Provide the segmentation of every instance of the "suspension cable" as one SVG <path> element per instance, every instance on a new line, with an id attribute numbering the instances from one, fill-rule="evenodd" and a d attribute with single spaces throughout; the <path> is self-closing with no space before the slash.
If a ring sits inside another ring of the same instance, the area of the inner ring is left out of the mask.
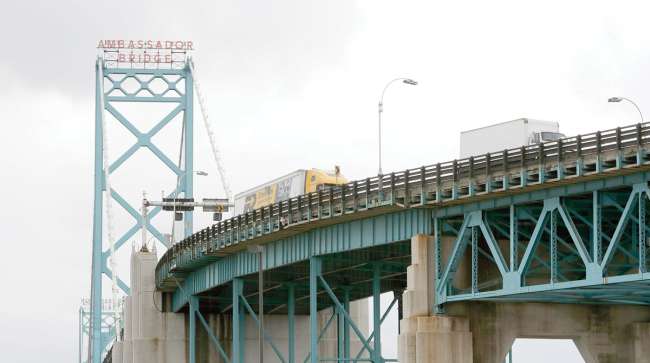
<path id="1" fill-rule="evenodd" d="M 210 142 L 212 152 L 222 184 L 224 191 L 229 202 L 232 202 L 231 197 L 231 192 L 226 173 L 222 160 L 220 151 L 217 145 L 215 134 L 210 124 L 205 100 L 202 94 L 198 77 L 192 57 L 188 57 L 188 65 L 192 74 L 194 86 L 197 94 L 200 108 L 207 134 Z"/>

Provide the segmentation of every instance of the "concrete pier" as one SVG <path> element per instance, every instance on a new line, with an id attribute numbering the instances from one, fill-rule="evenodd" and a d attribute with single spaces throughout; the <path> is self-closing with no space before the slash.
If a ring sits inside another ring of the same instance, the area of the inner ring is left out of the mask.
<path id="1" fill-rule="evenodd" d="M 650 363 L 650 309 L 646 307 L 625 305 L 591 305 L 535 303 L 472 302 L 446 303 L 444 315 L 432 313 L 435 279 L 432 264 L 433 237 L 418 234 L 412 238 L 412 264 L 408 270 L 408 286 L 403 296 L 404 311 L 398 345 L 399 362 L 406 363 L 502 363 L 516 338 L 560 338 L 573 340 L 586 363 Z"/>
<path id="2" fill-rule="evenodd" d="M 154 273 L 157 261 L 156 253 L 143 249 L 139 251 L 133 251 L 131 259 L 131 295 L 126 298 L 124 309 L 124 330 L 122 339 L 114 343 L 112 354 L 112 361 L 118 363 L 182 363 L 189 362 L 189 322 L 188 313 L 163 312 L 162 294 L 155 289 Z M 284 358 L 289 357 L 288 319 L 286 315 L 266 315 L 265 320 L 265 330 Z M 232 357 L 232 317 L 228 314 L 209 314 L 205 313 L 204 317 L 228 356 Z M 197 321 L 196 326 L 196 363 L 220 363 L 224 362 L 211 342 L 205 329 Z M 295 362 L 302 362 L 309 353 L 309 315 L 296 315 L 295 320 Z M 258 329 L 255 321 L 248 314 L 245 319 L 244 334 L 245 334 L 243 363 L 254 363 L 258 361 L 259 348 L 258 343 Z M 336 357 L 338 348 L 336 316 L 319 342 L 320 357 Z M 350 315 L 367 337 L 368 331 L 368 301 L 364 299 L 350 303 Z M 264 349 L 265 362 L 281 362 L 271 345 L 265 342 Z M 319 311 L 319 323 L 321 330 L 332 316 L 332 308 Z M 351 351 L 355 356 L 362 346 L 358 338 L 354 337 L 350 340 Z"/>
<path id="3" fill-rule="evenodd" d="M 161 311 L 162 303 L 161 293 L 156 291 L 154 273 L 157 260 L 156 253 L 144 250 L 132 252 L 131 263 L 131 295 L 126 298 L 124 309 L 124 324 L 123 339 L 114 344 L 112 356 L 114 363 L 173 363 L 186 361 L 186 332 L 184 315 L 164 312 Z"/>

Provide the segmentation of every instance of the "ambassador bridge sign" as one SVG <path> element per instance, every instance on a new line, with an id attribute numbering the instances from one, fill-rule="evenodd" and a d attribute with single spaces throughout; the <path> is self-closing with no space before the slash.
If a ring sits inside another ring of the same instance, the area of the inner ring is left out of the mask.
<path id="1" fill-rule="evenodd" d="M 97 45 L 97 49 L 103 53 L 105 64 L 110 67 L 124 67 L 165 68 L 181 68 L 184 64 L 188 52 L 194 50 L 194 45 L 192 41 L 184 40 L 137 40 L 109 39 L 107 40 L 100 40 Z"/>

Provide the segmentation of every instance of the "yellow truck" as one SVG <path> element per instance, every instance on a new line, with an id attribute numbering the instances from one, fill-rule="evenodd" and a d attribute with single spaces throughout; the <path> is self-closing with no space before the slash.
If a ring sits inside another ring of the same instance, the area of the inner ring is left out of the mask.
<path id="1" fill-rule="evenodd" d="M 234 200 L 234 209 L 235 215 L 237 215 L 305 194 L 320 190 L 324 190 L 331 186 L 344 184 L 349 181 L 341 175 L 339 167 L 335 167 L 334 171 L 329 171 L 318 169 L 298 170 L 268 182 L 235 195 Z"/>

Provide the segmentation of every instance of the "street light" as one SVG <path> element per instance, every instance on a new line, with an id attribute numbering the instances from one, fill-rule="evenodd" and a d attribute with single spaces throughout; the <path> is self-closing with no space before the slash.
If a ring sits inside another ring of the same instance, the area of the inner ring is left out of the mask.
<path id="1" fill-rule="evenodd" d="M 641 122 L 643 123 L 644 122 L 642 113 L 640 109 L 637 104 L 633 101 L 627 98 L 623 97 L 612 97 L 608 99 L 608 102 L 612 103 L 616 103 L 620 102 L 624 100 L 629 102 L 634 105 L 637 110 L 638 111 L 641 118 Z"/>
<path id="2" fill-rule="evenodd" d="M 383 109 L 383 102 L 384 96 L 386 92 L 390 85 L 397 81 L 401 81 L 405 84 L 414 86 L 418 84 L 418 82 L 414 80 L 407 78 L 395 78 L 386 84 L 382 92 L 378 105 L 378 160 L 379 168 L 378 166 L 379 189 L 379 197 L 380 203 L 383 198 L 383 183 L 382 160 L 382 137 L 381 120 Z"/>

